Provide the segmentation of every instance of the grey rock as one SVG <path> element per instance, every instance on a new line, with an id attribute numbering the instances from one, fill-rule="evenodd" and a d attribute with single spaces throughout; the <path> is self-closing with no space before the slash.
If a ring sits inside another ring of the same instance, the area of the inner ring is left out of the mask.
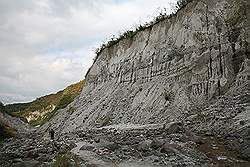
<path id="1" fill-rule="evenodd" d="M 179 132 L 183 130 L 183 126 L 181 122 L 172 122 L 164 126 L 164 128 L 167 134 L 179 133 Z"/>
<path id="2" fill-rule="evenodd" d="M 69 146 L 71 149 L 77 147 L 77 146 L 74 142 L 70 142 L 70 145 Z"/>
<path id="3" fill-rule="evenodd" d="M 39 161 L 31 160 L 33 161 L 26 161 L 18 162 L 11 165 L 14 167 L 36 167 L 40 164 Z"/>
<path id="4" fill-rule="evenodd" d="M 84 150 L 91 151 L 95 149 L 96 148 L 92 145 L 83 145 L 80 149 L 80 150 Z"/>
<path id="5" fill-rule="evenodd" d="M 174 154 L 174 153 L 178 154 L 180 152 L 176 149 L 176 145 L 167 143 L 165 143 L 162 147 L 160 151 L 162 152 L 160 153 L 170 154 Z"/>
<path id="6" fill-rule="evenodd" d="M 150 147 L 154 149 L 157 149 L 161 147 L 164 143 L 164 141 L 162 140 L 157 139 L 153 139 L 151 143 L 150 142 Z"/>
<path id="7" fill-rule="evenodd" d="M 15 163 L 24 161 L 20 158 L 16 158 L 18 159 L 13 159 L 13 161 L 11 162 Z"/>
<path id="8" fill-rule="evenodd" d="M 147 140 L 140 142 L 138 145 L 138 150 L 143 151 L 149 151 L 151 147 L 152 140 Z"/>

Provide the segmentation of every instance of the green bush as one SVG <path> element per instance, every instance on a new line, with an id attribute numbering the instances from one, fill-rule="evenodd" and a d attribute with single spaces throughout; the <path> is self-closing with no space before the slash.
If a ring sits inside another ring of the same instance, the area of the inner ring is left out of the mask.
<path id="1" fill-rule="evenodd" d="M 33 126 L 42 125 L 47 122 L 56 114 L 58 110 L 63 109 L 69 105 L 74 99 L 77 96 L 74 94 L 65 94 L 67 95 L 63 95 L 55 109 L 51 112 L 47 113 L 43 118 L 41 117 L 37 120 L 30 122 Z M 75 110 L 72 106 L 69 110 L 69 112 L 72 112 L 72 114 Z"/>
<path id="2" fill-rule="evenodd" d="M 66 107 L 74 100 L 75 96 L 70 94 L 66 94 L 68 95 L 63 95 L 59 102 L 60 103 L 56 106 L 55 110 L 57 110 L 62 109 Z"/>
<path id="3" fill-rule="evenodd" d="M 53 164 L 52 163 L 52 167 L 67 167 L 71 166 L 70 159 L 67 155 L 60 155 L 58 156 L 57 156 Z"/>
<path id="4" fill-rule="evenodd" d="M 80 166 L 77 158 L 75 157 L 70 156 L 72 155 L 66 154 L 62 154 L 64 155 L 59 155 L 54 159 L 56 160 L 52 163 L 52 167 L 78 167 Z"/>
<path id="5" fill-rule="evenodd" d="M 28 107 L 30 107 L 28 106 L 32 103 L 18 103 L 14 104 L 8 104 L 4 106 L 4 108 L 5 112 L 11 115 L 11 114 L 15 112 L 19 112 L 23 111 Z"/>

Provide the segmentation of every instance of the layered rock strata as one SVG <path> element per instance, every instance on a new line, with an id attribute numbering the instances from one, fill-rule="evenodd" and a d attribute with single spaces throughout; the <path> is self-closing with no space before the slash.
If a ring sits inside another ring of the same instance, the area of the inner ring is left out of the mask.
<path id="1" fill-rule="evenodd" d="M 185 7 L 178 11 L 177 14 L 154 25 L 142 31 L 137 32 L 133 37 L 120 40 L 117 44 L 106 48 L 98 55 L 86 76 L 86 86 L 79 97 L 65 110 L 61 112 L 50 122 L 56 130 L 66 132 L 87 127 L 99 127 L 114 124 L 121 124 L 131 123 L 138 124 L 161 123 L 169 122 L 182 119 L 185 115 L 189 115 L 198 108 L 203 108 L 210 105 L 212 100 L 225 94 L 233 87 L 240 87 L 249 83 L 249 11 L 249 1 L 223 0 L 212 0 L 206 1 L 194 0 Z"/>

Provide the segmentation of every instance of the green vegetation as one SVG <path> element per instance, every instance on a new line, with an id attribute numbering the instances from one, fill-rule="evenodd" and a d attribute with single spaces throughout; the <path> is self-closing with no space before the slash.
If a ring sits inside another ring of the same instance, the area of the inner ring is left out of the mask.
<path id="1" fill-rule="evenodd" d="M 29 105 L 30 106 L 26 108 L 26 111 L 38 111 L 43 110 L 47 108 L 48 108 L 49 105 L 55 105 L 59 102 L 61 97 L 63 93 L 63 91 L 60 91 L 55 94 L 52 94 L 48 95 L 38 98 Z"/>
<path id="2" fill-rule="evenodd" d="M 66 107 L 79 95 L 82 89 L 85 84 L 85 81 L 83 80 L 75 84 L 73 84 L 69 86 L 65 89 L 64 90 L 62 96 L 61 95 L 60 99 L 55 108 L 52 112 L 47 113 L 43 119 L 38 119 L 38 120 L 33 122 L 32 125 L 36 126 L 37 125 L 42 125 L 51 119 L 57 112 L 57 111 Z M 72 107 L 68 110 L 71 112 L 75 111 L 74 110 Z"/>
<path id="3" fill-rule="evenodd" d="M 29 103 L 25 103 L 11 104 L 4 106 L 2 105 L 4 109 L 4 111 L 11 115 L 15 117 L 19 117 L 25 121 L 29 118 L 29 123 L 34 126 L 38 126 L 43 124 L 45 123 L 56 114 L 57 111 L 66 107 L 79 95 L 85 83 L 84 79 L 83 81 L 73 84 L 69 86 L 63 90 L 56 93 L 57 94 L 52 94 L 37 98 L 37 99 Z M 71 112 L 73 111 L 72 109 Z"/>
<path id="4" fill-rule="evenodd" d="M 59 102 L 58 105 L 57 105 L 55 110 L 57 110 L 62 109 L 66 107 L 73 101 L 76 96 L 77 95 L 73 94 L 75 95 L 67 94 L 63 96 L 62 97 Z"/>
<path id="5" fill-rule="evenodd" d="M 153 26 L 164 20 L 170 19 L 174 16 L 176 16 L 177 12 L 189 4 L 191 2 L 196 0 L 179 0 L 176 5 L 175 8 L 175 12 L 169 15 L 167 13 L 166 9 L 160 11 L 158 15 L 154 17 L 154 19 L 150 22 L 146 23 L 142 25 L 138 25 L 134 30 L 128 30 L 118 35 L 118 37 L 112 36 L 108 41 L 103 43 L 100 47 L 95 50 L 96 56 L 94 59 L 94 63 L 96 61 L 99 55 L 105 48 L 109 48 L 120 42 L 121 40 L 126 39 L 133 38 L 138 32 L 143 31 L 147 29 L 152 29 Z"/>
<path id="6" fill-rule="evenodd" d="M 63 155 L 59 155 L 54 159 L 56 160 L 52 163 L 52 167 L 79 167 L 80 165 L 79 161 L 76 157 L 69 154 L 61 154 Z"/>
<path id="7" fill-rule="evenodd" d="M 56 107 L 55 110 L 63 109 L 64 108 L 74 100 L 80 93 L 85 83 L 85 81 L 83 80 L 78 83 L 68 86 L 63 92 L 63 93 L 62 97 L 61 97 L 59 102 Z"/>
<path id="8" fill-rule="evenodd" d="M 23 111 L 32 103 L 20 103 L 12 104 L 8 104 L 4 106 L 4 105 L 1 101 L 0 104 L 0 112 L 4 112 L 14 117 L 18 117 L 22 119 L 25 123 L 26 122 L 26 118 L 23 115 L 24 112 Z"/>
<path id="9" fill-rule="evenodd" d="M 28 103 L 22 103 L 8 104 L 4 106 L 4 108 L 5 112 L 11 115 L 12 115 L 12 113 L 23 111 L 32 103 L 30 102 Z"/>

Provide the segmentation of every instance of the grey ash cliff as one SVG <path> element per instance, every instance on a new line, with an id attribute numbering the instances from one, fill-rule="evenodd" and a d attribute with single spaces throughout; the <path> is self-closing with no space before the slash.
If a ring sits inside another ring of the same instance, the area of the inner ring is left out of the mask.
<path id="1" fill-rule="evenodd" d="M 249 0 L 189 0 L 190 2 L 171 17 L 166 18 L 136 33 L 128 38 L 123 38 L 113 45 L 109 45 L 100 51 L 85 77 L 86 84 L 80 95 L 64 109 L 57 111 L 54 116 L 46 123 L 32 132 L 18 134 L 15 138 L 5 140 L 0 146 L 0 166 L 51 166 L 61 162 L 68 156 L 69 163 L 78 166 L 122 167 L 129 166 L 143 167 L 188 166 L 250 166 L 250 100 L 249 96 L 250 62 L 249 11 L 250 7 Z M 54 128 L 56 140 L 49 140 L 48 131 Z"/>
<path id="2" fill-rule="evenodd" d="M 177 14 L 154 25 L 142 31 L 137 32 L 133 37 L 120 40 L 117 44 L 108 47 L 102 50 L 98 55 L 94 63 L 86 75 L 86 85 L 81 94 L 66 110 L 61 112 L 52 120 L 51 124 L 59 131 L 65 132 L 72 131 L 86 127 L 100 127 L 115 124 L 124 124 L 128 123 L 139 124 L 143 124 L 164 123 L 174 121 L 181 121 L 187 116 L 193 114 L 198 109 L 211 105 L 213 100 L 235 90 L 239 87 L 248 88 L 249 80 L 249 15 L 248 10 L 249 6 L 248 1 L 221 0 L 203 1 L 195 0 L 177 12 Z"/>

